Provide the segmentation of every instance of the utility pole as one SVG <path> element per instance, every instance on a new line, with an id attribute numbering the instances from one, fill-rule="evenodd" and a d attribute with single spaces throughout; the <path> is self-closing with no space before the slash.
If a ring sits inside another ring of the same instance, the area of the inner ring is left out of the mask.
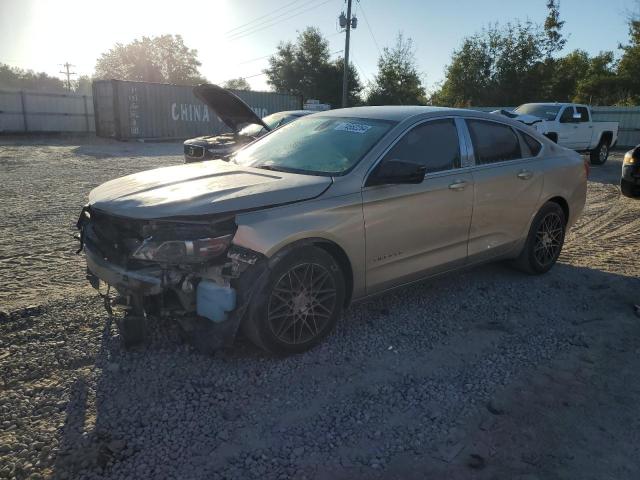
<path id="1" fill-rule="evenodd" d="M 63 64 L 61 64 L 64 68 L 65 66 L 65 71 L 60 71 L 61 74 L 66 75 L 67 90 L 71 92 L 71 83 L 70 79 L 71 75 L 76 75 L 76 73 L 74 72 L 70 72 L 70 67 L 74 67 L 75 65 L 70 64 L 67 62 Z"/>
<path id="2" fill-rule="evenodd" d="M 352 26 L 355 30 L 357 26 L 357 18 L 351 16 L 352 0 L 347 0 L 347 13 L 346 18 L 343 11 L 339 18 L 339 23 L 342 28 L 346 28 L 344 64 L 342 92 L 342 107 L 344 108 L 348 106 L 348 83 L 349 61 L 349 54 L 350 34 Z"/>

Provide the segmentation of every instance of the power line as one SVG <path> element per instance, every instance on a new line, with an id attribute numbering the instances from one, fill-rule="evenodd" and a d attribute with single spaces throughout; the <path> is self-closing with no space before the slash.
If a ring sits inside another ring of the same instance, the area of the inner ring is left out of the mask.
<path id="1" fill-rule="evenodd" d="M 360 0 L 357 0 L 360 7 L 360 10 L 367 26 L 368 30 L 377 49 L 380 55 L 382 54 L 372 29 L 369 23 L 365 12 L 361 2 Z"/>
<path id="2" fill-rule="evenodd" d="M 293 11 L 301 9 L 310 4 L 314 3 L 315 0 L 307 0 L 306 2 L 296 6 L 289 10 L 274 16 L 261 21 L 256 24 L 247 27 L 226 36 L 231 37 L 240 36 L 253 30 L 258 29 L 262 26 L 288 15 Z"/>
<path id="3" fill-rule="evenodd" d="M 247 76 L 240 76 L 243 78 L 248 79 L 246 78 L 251 78 L 263 75 L 267 75 L 266 74 L 265 72 L 260 72 L 262 73 L 259 73 Z M 345 50 L 336 50 L 338 51 L 331 52 L 330 55 L 334 55 L 338 53 L 341 53 Z"/>
<path id="4" fill-rule="evenodd" d="M 276 25 L 291 18 L 293 18 L 307 12 L 317 8 L 333 0 L 324 0 L 326 1 L 317 4 L 307 9 L 301 11 L 289 16 L 280 19 L 274 22 L 255 29 L 246 31 L 241 33 L 238 33 L 237 36 L 232 36 L 228 39 L 232 41 L 240 39 Z M 270 20 L 276 20 L 275 16 L 274 18 Z M 304 4 L 300 6 L 307 5 L 308 4 Z"/>
<path id="5" fill-rule="evenodd" d="M 225 32 L 225 35 L 229 35 L 232 32 L 238 30 L 259 20 L 269 16 L 290 6 L 302 0 L 295 0 L 283 6 L 269 12 L 261 16 L 257 17 L 250 21 L 233 28 Z"/>

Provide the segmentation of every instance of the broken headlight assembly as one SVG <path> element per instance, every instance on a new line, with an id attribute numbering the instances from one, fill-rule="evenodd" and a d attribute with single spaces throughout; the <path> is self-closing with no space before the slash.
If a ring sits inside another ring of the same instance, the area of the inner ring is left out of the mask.
<path id="1" fill-rule="evenodd" d="M 223 236 L 212 238 L 205 238 L 193 240 L 156 240 L 152 237 L 145 239 L 139 247 L 133 252 L 132 257 L 136 259 L 164 263 L 201 263 L 215 258 L 226 252 L 233 238 L 233 234 L 228 234 Z"/>

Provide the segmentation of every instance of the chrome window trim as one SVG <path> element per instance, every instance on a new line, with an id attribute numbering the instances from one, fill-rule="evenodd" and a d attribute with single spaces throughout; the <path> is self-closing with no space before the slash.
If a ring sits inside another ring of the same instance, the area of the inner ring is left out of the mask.
<path id="1" fill-rule="evenodd" d="M 454 172 L 467 171 L 469 167 L 464 165 L 465 159 L 469 159 L 469 151 L 465 142 L 462 137 L 460 129 L 460 125 L 461 117 L 450 115 L 451 116 L 436 117 L 418 120 L 405 128 L 396 138 L 395 140 L 384 149 L 366 171 L 362 183 L 361 189 L 376 187 L 380 187 L 382 185 L 368 186 L 366 184 L 369 177 L 378 165 L 384 158 L 387 154 L 401 139 L 405 137 L 408 132 L 421 125 L 429 122 L 443 120 L 453 120 L 457 131 L 460 155 L 460 166 L 452 169 L 429 173 L 425 174 L 425 179 L 448 174 Z"/>

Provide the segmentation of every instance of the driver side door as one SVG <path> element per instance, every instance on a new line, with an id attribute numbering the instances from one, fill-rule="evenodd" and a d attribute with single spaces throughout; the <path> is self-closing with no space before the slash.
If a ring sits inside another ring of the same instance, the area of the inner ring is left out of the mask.
<path id="1" fill-rule="evenodd" d="M 575 111 L 573 106 L 566 106 L 559 116 L 558 127 L 558 144 L 564 147 L 572 149 L 577 147 L 577 143 L 576 139 L 578 132 L 578 125 L 574 117 Z"/>
<path id="2" fill-rule="evenodd" d="M 370 174 L 374 176 L 384 163 L 393 160 L 412 162 L 427 168 L 423 181 L 416 184 L 399 184 L 365 185 L 362 190 L 365 231 L 365 245 L 367 294 L 374 293 L 433 274 L 460 266 L 466 262 L 468 238 L 472 214 L 474 191 L 473 178 L 467 168 L 461 168 L 468 158 L 466 145 L 461 141 L 456 121 L 452 118 L 425 121 L 411 128 L 390 148 Z"/>

